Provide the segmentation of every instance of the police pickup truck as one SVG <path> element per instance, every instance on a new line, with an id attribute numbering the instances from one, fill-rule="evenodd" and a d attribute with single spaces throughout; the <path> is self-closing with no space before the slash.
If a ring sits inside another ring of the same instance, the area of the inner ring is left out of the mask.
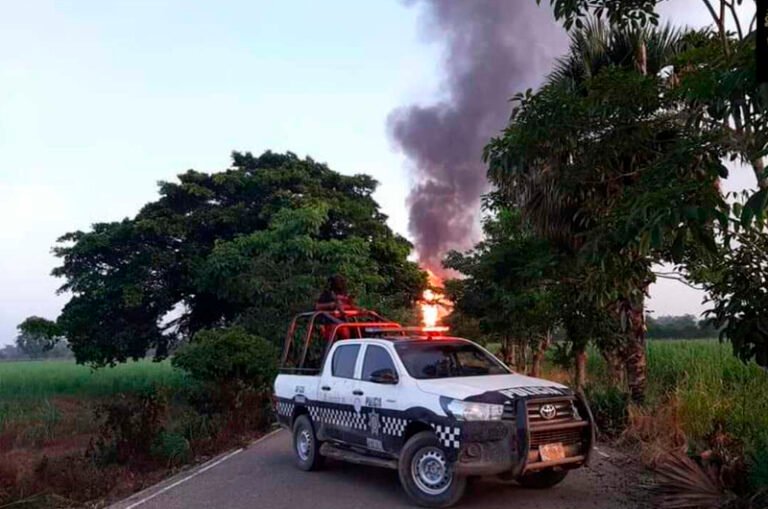
<path id="1" fill-rule="evenodd" d="M 325 457 L 398 470 L 402 487 L 415 503 L 429 507 L 448 507 L 461 499 L 468 477 L 494 475 L 516 480 L 525 487 L 548 488 L 562 481 L 570 470 L 586 464 L 594 439 L 593 419 L 585 400 L 561 384 L 515 373 L 480 346 L 468 340 L 402 328 L 396 324 L 375 324 L 354 328 L 355 334 L 337 334 L 347 324 L 331 324 L 334 332 L 325 331 L 326 350 L 318 355 L 317 367 L 308 367 L 310 331 L 303 345 L 292 343 L 290 330 L 283 356 L 284 366 L 274 384 L 274 406 L 279 423 L 292 432 L 295 462 L 302 471 L 319 469 Z M 286 362 L 292 349 L 301 357 L 300 362 Z"/>

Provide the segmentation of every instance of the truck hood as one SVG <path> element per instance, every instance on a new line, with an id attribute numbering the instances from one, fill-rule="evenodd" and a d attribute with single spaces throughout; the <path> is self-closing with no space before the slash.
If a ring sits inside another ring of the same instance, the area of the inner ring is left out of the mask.
<path id="1" fill-rule="evenodd" d="M 525 397 L 569 395 L 573 393 L 566 386 L 551 381 L 514 373 L 506 375 L 493 375 L 469 377 L 461 377 L 421 380 L 416 380 L 417 386 L 423 391 L 428 393 L 457 399 L 493 403 L 501 403 L 521 397 Z"/>

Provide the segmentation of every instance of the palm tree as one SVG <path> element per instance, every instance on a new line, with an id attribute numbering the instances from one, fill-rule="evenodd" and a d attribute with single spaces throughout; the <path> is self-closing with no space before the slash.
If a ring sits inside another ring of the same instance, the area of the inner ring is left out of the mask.
<path id="1" fill-rule="evenodd" d="M 592 93 L 588 84 L 601 73 L 615 70 L 637 72 L 645 76 L 658 76 L 684 48 L 682 33 L 668 26 L 660 28 L 613 28 L 598 19 L 571 33 L 570 51 L 558 62 L 543 88 L 534 96 L 520 96 L 521 103 L 503 137 L 493 140 L 486 148 L 485 156 L 489 164 L 489 177 L 512 202 L 520 206 L 540 234 L 558 244 L 562 250 L 575 256 L 584 253 L 588 236 L 605 218 L 594 214 L 595 206 L 615 202 L 626 186 L 633 183 L 634 166 L 644 163 L 641 155 L 629 150 L 609 168 L 599 168 L 599 175 L 590 168 L 581 168 L 589 182 L 579 181 L 580 177 L 563 173 L 580 154 L 582 140 L 562 125 L 578 121 L 580 112 L 571 99 Z M 602 259 L 581 265 L 582 274 L 573 274 L 573 280 L 581 280 L 581 290 L 598 299 L 603 290 L 583 283 L 600 278 L 600 273 L 611 273 L 614 282 L 625 274 L 631 286 L 609 304 L 602 305 L 605 313 L 622 317 L 626 334 L 621 354 L 627 373 L 627 380 L 633 400 L 640 401 L 644 398 L 647 371 L 645 345 L 644 300 L 647 286 L 653 279 L 649 257 L 620 245 L 601 248 Z M 575 346 L 585 345 L 584 338 L 570 338 Z M 587 126 L 578 131 L 579 136 L 592 127 Z M 606 174 L 618 176 L 606 180 Z"/>

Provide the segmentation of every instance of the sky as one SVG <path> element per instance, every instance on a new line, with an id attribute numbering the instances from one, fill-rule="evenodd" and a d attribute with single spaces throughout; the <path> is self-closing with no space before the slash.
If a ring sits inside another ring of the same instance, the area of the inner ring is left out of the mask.
<path id="1" fill-rule="evenodd" d="M 388 137 L 387 115 L 401 105 L 434 103 L 443 97 L 440 42 L 423 35 L 423 15 L 419 7 L 394 0 L 328 0 L 186 2 L 178 1 L 57 1 L 28 0 L 4 3 L 0 25 L 0 346 L 14 341 L 16 325 L 31 314 L 55 319 L 67 297 L 54 294 L 62 282 L 49 275 L 58 260 L 50 253 L 57 237 L 72 230 L 87 230 L 92 223 L 132 217 L 142 205 L 156 198 L 157 183 L 191 168 L 207 172 L 227 168 L 231 151 L 290 151 L 328 163 L 331 168 L 346 174 L 365 172 L 382 183 L 376 195 L 393 229 L 408 236 L 405 200 L 411 184 L 406 162 Z M 700 313 L 702 295 L 674 282 L 655 284 L 649 306 L 658 314 Z M 698 0 L 671 0 L 662 12 L 696 26 L 709 21 Z M 736 188 L 751 184 L 748 173 L 742 170 L 732 184 Z"/>

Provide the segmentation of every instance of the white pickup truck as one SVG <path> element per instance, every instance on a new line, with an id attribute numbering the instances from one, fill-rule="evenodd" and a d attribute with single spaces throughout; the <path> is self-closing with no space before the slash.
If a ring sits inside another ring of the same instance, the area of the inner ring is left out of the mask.
<path id="1" fill-rule="evenodd" d="M 467 340 L 389 326 L 358 326 L 338 340 L 338 327 L 324 336 L 333 340 L 323 354 L 315 355 L 323 364 L 308 367 L 309 340 L 312 328 L 311 323 L 303 345 L 292 343 L 290 330 L 283 357 L 285 366 L 274 383 L 274 404 L 279 423 L 293 433 L 293 447 L 297 466 L 306 471 L 321 467 L 324 457 L 397 469 L 403 489 L 417 504 L 430 507 L 447 507 L 457 502 L 463 494 L 467 477 L 493 475 L 515 479 L 525 486 L 547 489 L 563 480 L 569 470 L 586 464 L 595 438 L 592 416 L 584 399 L 558 383 L 514 373 L 481 346 Z M 288 362 L 291 349 L 297 352 L 301 362 Z"/>

